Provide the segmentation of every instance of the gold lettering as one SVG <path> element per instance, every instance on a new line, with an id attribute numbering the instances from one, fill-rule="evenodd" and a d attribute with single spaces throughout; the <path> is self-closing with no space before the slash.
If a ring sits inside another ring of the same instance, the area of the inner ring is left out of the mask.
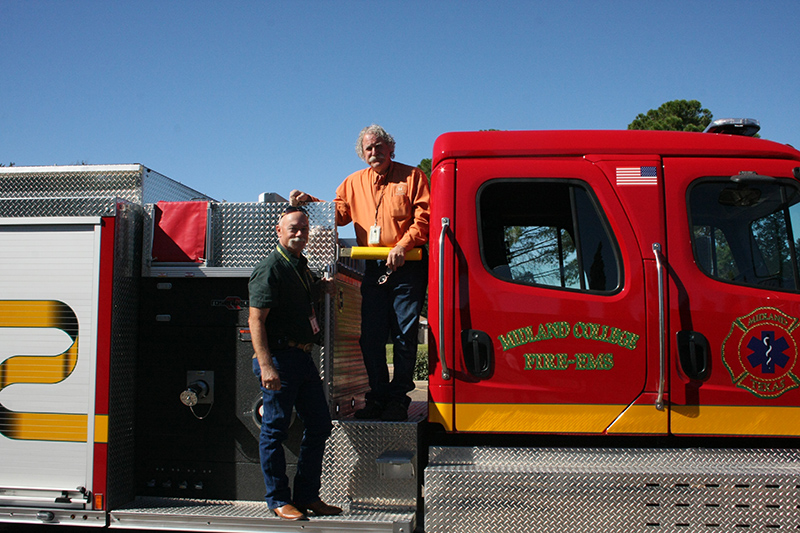
<path id="1" fill-rule="evenodd" d="M 525 361 L 525 365 L 524 370 L 530 370 L 534 369 L 535 354 L 524 354 Z"/>
<path id="2" fill-rule="evenodd" d="M 609 370 L 613 368 L 614 364 L 613 358 L 613 354 L 609 353 L 603 354 L 598 354 L 597 361 L 597 368 L 600 370 Z"/>
<path id="3" fill-rule="evenodd" d="M 576 370 L 593 370 L 596 368 L 594 359 L 592 354 L 583 353 L 579 353 L 575 355 L 576 359 Z"/>
<path id="4" fill-rule="evenodd" d="M 556 322 L 552 323 L 549 323 L 546 325 L 547 331 L 551 338 L 557 338 L 561 339 L 566 338 L 569 334 L 570 330 L 570 326 L 568 322 Z"/>

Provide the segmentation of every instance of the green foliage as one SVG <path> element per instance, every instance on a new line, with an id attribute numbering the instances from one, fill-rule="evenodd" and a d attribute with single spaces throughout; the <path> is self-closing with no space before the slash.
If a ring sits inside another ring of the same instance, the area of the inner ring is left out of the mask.
<path id="1" fill-rule="evenodd" d="M 633 122 L 628 125 L 627 130 L 658 130 L 702 132 L 711 123 L 713 116 L 709 110 L 702 107 L 701 103 L 696 100 L 674 100 L 665 103 L 655 110 L 651 109 L 645 114 L 639 114 Z"/>
<path id="2" fill-rule="evenodd" d="M 430 183 L 432 167 L 432 158 L 426 158 L 421 160 L 417 167 L 418 168 L 423 171 L 428 179 L 429 183 Z"/>

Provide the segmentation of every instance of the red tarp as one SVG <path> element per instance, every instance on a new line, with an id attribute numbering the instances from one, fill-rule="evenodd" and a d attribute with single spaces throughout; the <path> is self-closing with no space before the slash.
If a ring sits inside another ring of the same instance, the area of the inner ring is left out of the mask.
<path id="1" fill-rule="evenodd" d="M 157 262 L 202 262 L 205 257 L 205 245 L 208 202 L 198 202 L 158 202 L 155 207 L 152 259 Z"/>

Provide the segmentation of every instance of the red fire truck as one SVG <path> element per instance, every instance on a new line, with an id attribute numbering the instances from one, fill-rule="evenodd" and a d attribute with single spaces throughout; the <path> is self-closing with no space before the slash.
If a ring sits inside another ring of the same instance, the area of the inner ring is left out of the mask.
<path id="1" fill-rule="evenodd" d="M 249 369 L 251 353 L 247 323 L 247 280 L 252 267 L 275 245 L 274 226 L 284 202 L 221 203 L 139 165 L 1 168 L 0 179 L 0 522 L 218 532 L 311 531 L 724 531 L 800 528 L 800 374 L 795 366 L 800 355 L 800 153 L 792 147 L 743 135 L 644 131 L 493 131 L 443 134 L 434 144 L 430 253 L 428 402 L 414 402 L 408 422 L 367 422 L 353 419 L 367 385 L 358 347 L 361 264 L 342 255 L 331 203 L 309 205 L 313 236 L 306 251 L 312 269 L 333 274 L 338 289 L 325 303 L 323 343 L 315 352 L 335 424 L 326 452 L 322 499 L 345 508 L 345 514 L 289 524 L 271 516 L 264 503 L 258 459 L 259 388 Z M 286 450 L 295 455 L 303 423 L 297 421 Z"/>

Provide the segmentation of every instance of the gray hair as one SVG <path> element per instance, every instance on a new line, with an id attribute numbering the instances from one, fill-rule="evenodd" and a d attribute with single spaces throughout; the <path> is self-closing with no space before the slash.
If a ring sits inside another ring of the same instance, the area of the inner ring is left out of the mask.
<path id="1" fill-rule="evenodd" d="M 363 141 L 365 135 L 370 134 L 374 135 L 377 138 L 389 145 L 391 151 L 390 156 L 393 159 L 395 155 L 394 151 L 395 149 L 395 139 L 383 128 L 377 124 L 373 124 L 361 130 L 358 137 L 355 148 L 357 154 L 360 159 L 364 160 Z"/>

